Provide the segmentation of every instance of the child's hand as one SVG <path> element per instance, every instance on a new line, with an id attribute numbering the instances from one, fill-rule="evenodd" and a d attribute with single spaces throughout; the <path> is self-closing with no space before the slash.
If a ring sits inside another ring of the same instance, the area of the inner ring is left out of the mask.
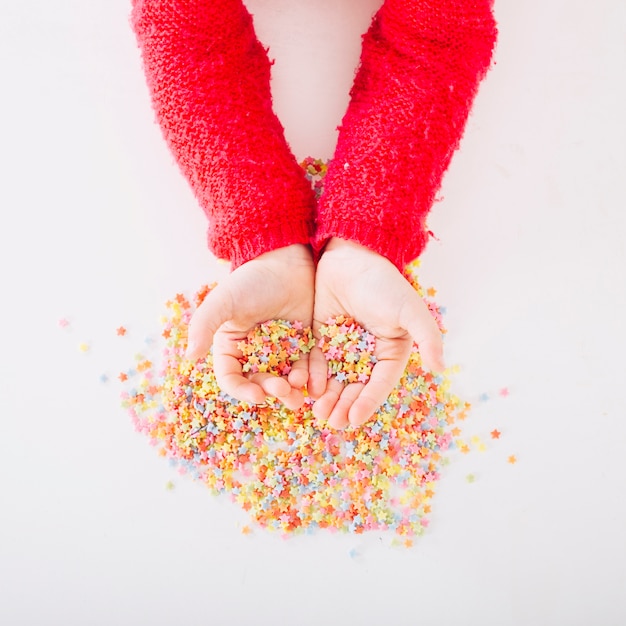
<path id="1" fill-rule="evenodd" d="M 443 351 L 441 333 L 427 306 L 407 280 L 390 261 L 378 254 L 354 242 L 333 238 L 328 243 L 317 267 L 313 330 L 319 340 L 319 327 L 329 319 L 346 313 L 376 336 L 376 348 L 374 353 L 378 360 L 367 383 L 353 383 L 345 385 L 333 378 L 327 380 L 326 360 L 318 347 L 311 352 L 309 363 L 310 373 L 309 390 L 316 401 L 312 409 L 316 417 L 327 420 L 334 428 L 343 428 L 348 424 L 361 425 L 371 418 L 399 381 L 408 361 L 413 343 L 417 343 L 424 367 L 436 371 L 443 371 Z"/>
<path id="2" fill-rule="evenodd" d="M 268 395 L 278 397 L 288 408 L 297 409 L 303 404 L 304 398 L 301 389 L 308 381 L 308 354 L 295 362 L 287 378 L 283 378 L 267 373 L 244 375 L 240 361 L 241 353 L 237 346 L 238 342 L 245 340 L 248 332 L 267 320 L 280 319 L 303 322 L 305 326 L 310 326 L 312 321 L 314 290 L 314 265 L 311 253 L 307 246 L 296 244 L 266 253 L 238 267 L 206 297 L 193 316 L 189 327 L 187 357 L 194 360 L 206 356 L 213 344 L 213 366 L 218 385 L 223 391 L 240 400 L 256 404 L 263 403 Z"/>

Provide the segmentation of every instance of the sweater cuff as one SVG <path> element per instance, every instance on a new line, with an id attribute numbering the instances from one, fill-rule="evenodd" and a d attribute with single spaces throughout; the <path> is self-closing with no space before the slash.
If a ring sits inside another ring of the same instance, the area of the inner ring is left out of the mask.
<path id="1" fill-rule="evenodd" d="M 254 225 L 239 222 L 237 225 L 238 235 L 235 239 L 219 237 L 213 229 L 209 229 L 207 238 L 209 247 L 217 257 L 230 261 L 232 270 L 253 259 L 267 252 L 291 245 L 298 244 L 310 245 L 313 233 L 311 220 L 303 219 L 295 222 L 286 220 L 277 223 Z"/>
<path id="2" fill-rule="evenodd" d="M 385 257 L 395 265 L 401 273 L 405 267 L 421 254 L 429 240 L 430 232 L 424 228 L 410 234 L 393 229 L 382 227 L 375 227 L 365 222 L 347 222 L 341 219 L 330 219 L 318 228 L 312 243 L 316 257 L 321 256 L 324 247 L 332 237 L 353 241 Z"/>

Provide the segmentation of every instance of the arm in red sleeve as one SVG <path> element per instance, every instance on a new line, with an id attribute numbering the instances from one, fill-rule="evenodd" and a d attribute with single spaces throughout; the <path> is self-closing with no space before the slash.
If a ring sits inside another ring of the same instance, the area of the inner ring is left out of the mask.
<path id="1" fill-rule="evenodd" d="M 251 16 L 240 0 L 133 0 L 132 24 L 142 53 L 145 72 L 156 116 L 168 145 L 209 220 L 209 246 L 217 257 L 229 259 L 235 267 L 267 251 L 296 243 L 309 243 L 313 227 L 314 201 L 311 189 L 287 144 L 282 126 L 273 111 L 270 87 L 270 64 L 266 51 L 255 35 Z"/>
<path id="2" fill-rule="evenodd" d="M 420 254 L 427 241 L 425 220 L 453 154 L 459 144 L 479 83 L 489 69 L 497 31 L 491 8 L 493 0 L 386 0 L 364 38 L 360 65 L 351 93 L 351 101 L 341 126 L 336 152 L 325 181 L 325 190 L 319 202 L 315 243 L 318 250 L 332 236 L 355 241 L 390 259 L 400 270 Z"/>

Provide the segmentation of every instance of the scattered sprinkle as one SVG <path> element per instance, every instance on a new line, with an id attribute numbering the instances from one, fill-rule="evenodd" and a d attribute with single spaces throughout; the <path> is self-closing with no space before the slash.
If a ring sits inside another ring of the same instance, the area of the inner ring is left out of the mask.
<path id="1" fill-rule="evenodd" d="M 474 474 L 471 473 L 466 476 L 466 481 L 469 483 L 474 483 L 476 480 L 476 478 Z"/>
<path id="2" fill-rule="evenodd" d="M 63 318 L 58 321 L 58 326 L 63 329 L 67 328 L 68 327 L 70 323 L 66 318 Z"/>
<path id="3" fill-rule="evenodd" d="M 507 460 L 509 464 L 515 464 L 517 461 L 517 459 L 515 455 L 510 455 Z"/>
<path id="4" fill-rule="evenodd" d="M 508 388 L 506 387 L 505 387 L 501 389 L 500 388 L 499 395 L 503 397 L 507 397 L 509 394 L 510 393 Z"/>
<path id="5" fill-rule="evenodd" d="M 100 378 L 100 382 L 103 383 L 107 383 L 109 380 L 108 376 L 105 374 L 101 374 Z"/>
<path id="6" fill-rule="evenodd" d="M 125 336 L 127 333 L 127 329 L 123 326 L 121 326 L 116 329 L 117 336 Z"/>
<path id="7" fill-rule="evenodd" d="M 90 348 L 89 344 L 83 342 L 79 344 L 78 348 L 81 353 L 87 353 L 90 349 Z"/>
<path id="8" fill-rule="evenodd" d="M 175 485 L 173 481 L 170 480 L 169 482 L 168 480 L 165 486 L 166 490 L 168 490 L 170 491 L 175 489 Z"/>
<path id="9" fill-rule="evenodd" d="M 389 530 L 402 538 L 400 545 L 424 533 L 447 452 L 458 446 L 452 432 L 458 419 L 464 419 L 470 406 L 450 392 L 450 379 L 423 370 L 418 352 L 414 352 L 399 384 L 369 422 L 361 428 L 332 429 L 314 419 L 309 401 L 296 412 L 271 399 L 263 405 L 251 405 L 238 401 L 218 390 L 213 372 L 211 355 L 192 364 L 185 357 L 188 324 L 194 311 L 211 289 L 205 286 L 193 299 L 180 294 L 167 303 L 163 334 L 167 339 L 161 366 L 141 355 L 136 356 L 134 369 L 119 376 L 127 382 L 121 397 L 137 429 L 180 471 L 206 484 L 213 494 L 228 494 L 262 527 L 286 535 L 323 529 L 353 533 Z M 250 372 L 266 363 L 273 373 L 285 373 L 296 358 L 311 347 L 310 331 L 298 323 L 279 320 L 260 325 L 240 346 L 243 364 Z M 351 318 L 339 316 L 325 323 L 321 346 L 334 376 L 369 375 L 374 363 L 375 338 Z"/>
<path id="10" fill-rule="evenodd" d="M 490 434 L 492 439 L 499 439 L 501 435 L 501 433 L 499 430 L 495 429 L 493 430 L 492 430 Z"/>

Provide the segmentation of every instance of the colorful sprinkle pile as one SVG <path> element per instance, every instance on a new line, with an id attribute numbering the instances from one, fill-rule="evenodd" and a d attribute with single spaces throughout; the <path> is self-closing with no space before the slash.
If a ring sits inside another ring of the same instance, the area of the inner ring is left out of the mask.
<path id="1" fill-rule="evenodd" d="M 266 372 L 282 376 L 288 375 L 292 368 L 292 364 L 304 354 L 309 353 L 315 342 L 310 328 L 304 328 L 302 322 L 290 322 L 285 320 L 267 321 L 248 333 L 246 340 L 238 343 L 238 347 L 242 354 L 241 360 L 243 372 L 248 373 Z"/>
<path id="2" fill-rule="evenodd" d="M 244 508 L 261 527 L 285 533 L 312 532 L 318 529 L 358 533 L 374 530 L 390 530 L 406 538 L 421 534 L 428 525 L 432 499 L 448 449 L 470 445 L 460 440 L 460 428 L 451 426 L 465 417 L 469 406 L 450 393 L 450 380 L 423 371 L 418 353 L 414 352 L 399 384 L 371 421 L 361 428 L 336 431 L 315 420 L 308 401 L 299 411 L 291 411 L 274 399 L 263 405 L 248 405 L 220 392 L 216 384 L 210 356 L 194 364 L 184 359 L 188 324 L 193 312 L 210 290 L 204 287 L 192 303 L 180 293 L 167 304 L 168 315 L 163 318 L 163 336 L 167 342 L 160 371 L 139 354 L 136 366 L 128 372 L 123 400 L 137 427 L 179 470 L 205 483 L 214 494 L 227 494 Z M 243 365 L 251 371 L 265 366 L 278 373 L 286 372 L 294 358 L 312 345 L 306 328 L 280 321 L 261 325 L 241 346 Z M 320 345 L 336 376 L 368 376 L 374 361 L 375 339 L 348 317 L 328 321 Z M 252 359 L 260 354 L 267 356 L 267 362 Z"/>
<path id="3" fill-rule="evenodd" d="M 309 181 L 316 197 L 318 200 L 323 190 L 323 181 L 328 169 L 328 162 L 320 159 L 315 159 L 311 157 L 306 157 L 300 164 L 304 171 L 306 179 Z"/>
<path id="4" fill-rule="evenodd" d="M 321 326 L 320 331 L 321 338 L 318 345 L 328 362 L 328 378 L 335 376 L 338 381 L 348 383 L 360 382 L 365 383 L 369 380 L 373 367 L 377 360 L 374 354 L 375 344 L 375 336 L 364 329 L 351 318 L 342 316 L 327 320 L 326 324 Z"/>

